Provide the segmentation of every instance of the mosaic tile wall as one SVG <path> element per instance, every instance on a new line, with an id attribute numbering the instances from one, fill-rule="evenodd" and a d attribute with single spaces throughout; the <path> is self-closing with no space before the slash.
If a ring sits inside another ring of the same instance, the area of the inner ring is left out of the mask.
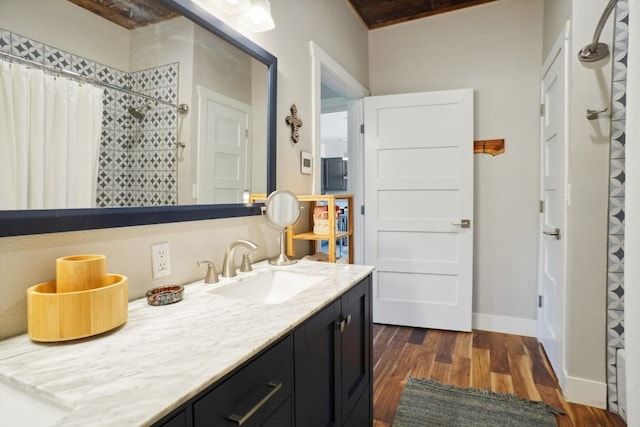
<path id="1" fill-rule="evenodd" d="M 103 100 L 104 107 L 97 189 L 97 206 L 106 207 L 176 205 L 177 201 L 177 165 L 176 161 L 177 113 L 175 108 L 152 101 L 152 108 L 146 111 L 145 118 L 139 121 L 128 113 L 128 108 L 145 106 L 149 101 L 142 97 L 106 87 Z M 61 50 L 5 30 L 0 29 L 0 51 L 5 52 L 46 65 L 70 71 L 176 104 L 178 97 L 178 63 L 170 64 L 132 73 L 128 73 Z"/>
<path id="2" fill-rule="evenodd" d="M 101 170 L 101 177 L 105 196 L 103 200 L 106 206 L 153 206 L 177 204 L 177 165 L 176 158 L 177 122 L 177 110 L 173 107 L 151 101 L 150 110 L 146 107 L 150 101 L 142 97 L 110 89 L 106 89 L 110 94 L 109 104 L 105 104 L 105 116 L 109 117 L 105 122 L 112 126 L 104 131 L 103 138 L 105 152 L 101 158 L 105 165 Z M 178 97 L 178 63 L 162 66 L 128 74 L 129 84 L 133 91 L 158 98 L 176 104 Z M 140 121 L 127 112 L 130 107 L 137 108 L 144 113 L 144 118 Z"/>
<path id="3" fill-rule="evenodd" d="M 624 247 L 625 201 L 625 143 L 626 71 L 628 44 L 628 0 L 619 0 L 616 7 L 614 41 L 611 54 L 613 62 L 612 81 L 610 160 L 609 199 L 608 256 L 607 301 L 607 369 L 608 403 L 609 410 L 618 413 L 618 394 L 616 364 L 616 350 L 624 347 Z"/>

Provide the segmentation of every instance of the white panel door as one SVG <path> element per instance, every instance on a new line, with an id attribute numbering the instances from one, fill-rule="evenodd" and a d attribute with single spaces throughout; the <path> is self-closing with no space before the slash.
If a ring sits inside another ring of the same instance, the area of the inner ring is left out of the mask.
<path id="1" fill-rule="evenodd" d="M 471 331 L 472 303 L 473 234 L 471 226 L 460 225 L 465 221 L 473 225 L 473 91 L 469 89 L 382 96 L 365 98 L 365 264 L 375 265 L 373 299 L 373 322 L 419 327 Z"/>
<path id="2" fill-rule="evenodd" d="M 542 204 L 540 224 L 538 289 L 539 297 L 537 320 L 537 335 L 558 378 L 560 385 L 564 387 L 565 374 L 562 364 L 564 336 L 564 311 L 566 236 L 565 191 L 566 181 L 565 168 L 567 144 L 566 132 L 567 102 L 566 79 L 568 50 L 564 39 L 559 39 L 544 65 L 541 88 L 544 111 L 541 121 L 541 192 Z"/>
<path id="3" fill-rule="evenodd" d="M 205 204 L 242 203 L 244 190 L 249 188 L 250 178 L 248 174 L 250 161 L 248 135 L 250 108 L 233 100 L 225 99 L 222 95 L 216 94 L 200 87 L 199 92 L 200 121 L 199 126 L 198 174 L 199 178 L 198 203 Z"/>

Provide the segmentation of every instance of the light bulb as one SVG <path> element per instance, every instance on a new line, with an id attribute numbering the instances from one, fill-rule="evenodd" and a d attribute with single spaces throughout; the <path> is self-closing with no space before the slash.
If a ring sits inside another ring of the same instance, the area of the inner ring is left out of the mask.
<path id="1" fill-rule="evenodd" d="M 268 0 L 251 0 L 251 9 L 245 14 L 241 16 L 240 21 L 244 27 L 253 32 L 267 31 L 273 29 L 275 26 L 271 13 L 270 4 Z"/>
<path id="2" fill-rule="evenodd" d="M 249 14 L 250 18 L 253 23 L 258 25 L 263 23 L 266 19 L 267 18 L 267 14 L 265 10 L 261 7 L 256 7 L 252 8 Z"/>

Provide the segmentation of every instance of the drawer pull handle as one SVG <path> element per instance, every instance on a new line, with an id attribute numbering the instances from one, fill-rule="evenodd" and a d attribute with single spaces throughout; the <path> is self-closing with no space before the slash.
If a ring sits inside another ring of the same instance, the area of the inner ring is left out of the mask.
<path id="1" fill-rule="evenodd" d="M 271 380 L 267 385 L 272 388 L 265 396 L 244 415 L 233 414 L 227 418 L 240 426 L 246 422 L 264 405 L 282 388 L 282 383 L 274 380 Z"/>
<path id="2" fill-rule="evenodd" d="M 345 327 L 351 324 L 352 318 L 350 313 L 347 317 L 343 318 L 343 320 L 339 322 L 336 322 L 336 326 L 337 326 L 341 333 L 344 332 Z"/>

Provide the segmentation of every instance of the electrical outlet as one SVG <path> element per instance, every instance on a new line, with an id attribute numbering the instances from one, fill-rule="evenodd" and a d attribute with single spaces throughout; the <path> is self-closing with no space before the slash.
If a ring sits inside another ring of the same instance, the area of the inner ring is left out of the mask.
<path id="1" fill-rule="evenodd" d="M 152 260 L 152 268 L 153 278 L 155 279 L 163 277 L 170 275 L 171 271 L 170 267 L 170 263 L 169 242 L 153 244 L 151 248 Z"/>

